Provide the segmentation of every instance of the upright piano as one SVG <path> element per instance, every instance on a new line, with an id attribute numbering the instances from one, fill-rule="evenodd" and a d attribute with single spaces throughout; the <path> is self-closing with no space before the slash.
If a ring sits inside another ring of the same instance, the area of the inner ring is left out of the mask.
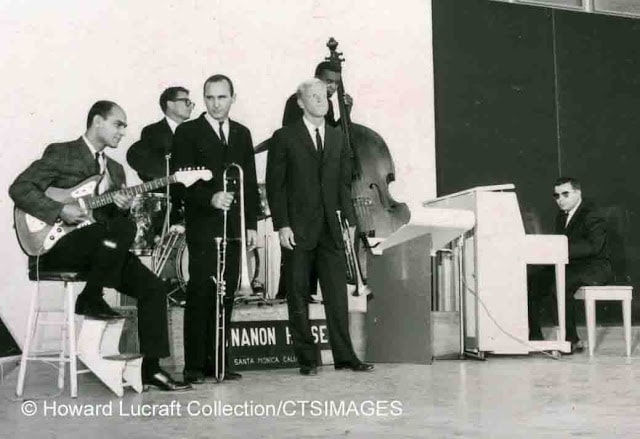
<path id="1" fill-rule="evenodd" d="M 454 285 L 459 315 L 459 353 L 482 357 L 486 354 L 525 354 L 536 351 L 570 352 L 570 343 L 565 341 L 565 266 L 568 262 L 568 243 L 565 235 L 526 235 L 514 185 L 502 185 L 478 187 L 430 200 L 412 208 L 410 221 L 379 244 L 381 255 L 372 257 L 369 281 L 374 297 L 370 303 L 367 317 L 368 357 L 371 361 L 429 362 L 428 358 L 416 354 L 424 349 L 433 350 L 432 320 L 431 315 L 431 290 L 432 282 L 431 257 L 446 247 L 456 255 L 453 260 L 456 267 L 442 271 L 456 278 L 448 285 Z M 555 340 L 536 341 L 528 340 L 527 268 L 529 264 L 555 265 L 559 324 Z"/>
<path id="2" fill-rule="evenodd" d="M 459 283 L 461 290 L 461 311 L 464 351 L 481 355 L 485 353 L 506 354 L 521 354 L 541 350 L 547 351 L 570 352 L 570 343 L 565 341 L 565 266 L 568 262 L 568 243 L 565 235 L 548 235 L 526 234 L 514 184 L 478 187 L 423 202 L 423 208 L 447 208 L 473 211 L 476 218 L 475 226 L 460 239 L 461 251 L 461 278 Z M 555 265 L 559 324 L 556 340 L 534 341 L 528 340 L 527 264 Z"/>

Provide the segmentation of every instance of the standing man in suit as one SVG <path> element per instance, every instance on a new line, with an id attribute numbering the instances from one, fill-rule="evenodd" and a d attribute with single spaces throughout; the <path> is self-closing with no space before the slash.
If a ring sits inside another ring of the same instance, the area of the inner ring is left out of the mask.
<path id="1" fill-rule="evenodd" d="M 325 311 L 335 368 L 357 371 L 371 371 L 373 366 L 360 361 L 354 352 L 349 334 L 345 260 L 341 230 L 335 211 L 341 210 L 348 220 L 354 217 L 350 196 L 351 173 L 349 152 L 344 144 L 341 131 L 326 123 L 325 116 L 328 110 L 327 86 L 317 78 L 302 83 L 297 90 L 298 103 L 304 114 L 302 119 L 275 132 L 268 158 L 266 184 L 274 226 L 278 233 L 284 257 L 284 269 L 290 326 L 296 355 L 302 375 L 317 375 L 316 349 L 310 327 L 306 297 L 309 290 L 309 272 L 314 267 L 317 271 L 323 293 Z"/>
<path id="2" fill-rule="evenodd" d="M 75 310 L 77 314 L 100 319 L 119 317 L 106 303 L 102 297 L 103 287 L 110 287 L 137 299 L 140 348 L 143 355 L 142 378 L 144 383 L 165 390 L 184 390 L 191 387 L 175 381 L 159 367 L 159 359 L 169 355 L 168 331 L 166 301 L 163 283 L 129 251 L 135 235 L 135 225 L 126 218 L 131 198 L 123 193 L 115 192 L 113 196 L 115 205 L 109 205 L 94 211 L 95 223 L 73 231 L 62 237 L 49 252 L 33 258 L 30 263 L 32 269 L 62 271 L 66 270 L 86 272 L 87 283 L 77 299 Z M 98 101 L 89 109 L 86 133 L 77 140 L 49 145 L 40 159 L 32 163 L 11 185 L 9 192 L 17 207 L 50 225 L 60 219 L 68 224 L 80 224 L 91 218 L 79 204 L 64 204 L 48 198 L 44 192 L 48 187 L 70 188 L 98 173 L 103 174 L 97 189 L 100 194 L 125 185 L 125 175 L 122 166 L 104 154 L 105 148 L 116 148 L 124 135 L 127 124 L 126 115 L 120 106 L 111 101 Z"/>
<path id="3" fill-rule="evenodd" d="M 214 334 L 217 324 L 214 314 L 216 288 L 212 279 L 216 272 L 217 256 L 214 238 L 223 235 L 223 212 L 228 212 L 227 238 L 240 237 L 240 219 L 237 193 L 223 191 L 223 173 L 228 164 L 235 163 L 241 166 L 244 174 L 245 216 L 247 247 L 255 247 L 257 234 L 258 191 L 252 138 L 249 129 L 229 118 L 230 109 L 236 98 L 232 81 L 227 76 L 216 74 L 207 79 L 204 84 L 204 100 L 207 111 L 197 119 L 183 123 L 176 131 L 173 147 L 174 167 L 204 167 L 212 171 L 213 179 L 207 182 L 198 182 L 185 190 L 185 206 L 186 236 L 189 253 L 189 279 L 184 322 L 185 380 L 191 383 L 203 383 L 206 375 L 212 375 L 214 348 Z M 230 239 L 227 246 L 226 259 L 226 272 L 225 325 L 228 339 L 235 290 L 238 284 L 241 250 L 239 240 Z M 240 379 L 240 374 L 227 370 L 224 379 Z"/>
<path id="4" fill-rule="evenodd" d="M 330 62 L 325 61 L 318 64 L 315 70 L 314 77 L 321 80 L 326 86 L 327 90 L 328 108 L 325 118 L 325 122 L 329 125 L 335 127 L 340 127 L 340 120 L 335 115 L 334 106 L 339 108 L 336 91 L 341 80 L 341 75 L 340 66 Z M 298 98 L 297 93 L 293 93 L 286 101 L 282 122 L 282 126 L 286 126 L 300 121 L 304 114 L 302 109 L 298 104 Z M 316 294 L 318 277 L 313 267 L 310 272 L 309 290 L 311 296 Z M 284 269 L 281 268 L 280 282 L 276 298 L 285 299 L 287 295 L 284 279 Z M 345 106 L 350 113 L 353 104 L 353 99 L 347 94 L 345 94 Z M 309 301 L 313 302 L 310 296 Z"/>
<path id="5" fill-rule="evenodd" d="M 581 185 L 575 178 L 561 177 L 555 181 L 553 196 L 559 209 L 555 224 L 555 234 L 563 234 L 567 236 L 569 247 L 569 263 L 566 267 L 566 340 L 571 342 L 572 352 L 581 352 L 584 347 L 578 336 L 576 328 L 576 315 L 577 303 L 573 296 L 578 289 L 583 286 L 607 284 L 612 278 L 612 271 L 607 236 L 606 219 L 599 209 L 592 203 L 582 198 Z M 550 270 L 542 270 L 530 280 L 529 307 L 530 339 L 542 339 L 539 321 L 540 301 L 550 294 L 555 301 L 555 292 L 553 288 L 554 273 Z"/>

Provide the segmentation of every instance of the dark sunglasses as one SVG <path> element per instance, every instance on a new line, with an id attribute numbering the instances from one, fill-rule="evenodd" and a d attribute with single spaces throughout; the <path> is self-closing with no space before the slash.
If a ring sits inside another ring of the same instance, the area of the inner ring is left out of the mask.
<path id="1" fill-rule="evenodd" d="M 557 200 L 562 196 L 563 198 L 567 198 L 573 191 L 564 191 L 560 193 L 553 193 L 553 195 L 552 195 L 555 200 Z"/>

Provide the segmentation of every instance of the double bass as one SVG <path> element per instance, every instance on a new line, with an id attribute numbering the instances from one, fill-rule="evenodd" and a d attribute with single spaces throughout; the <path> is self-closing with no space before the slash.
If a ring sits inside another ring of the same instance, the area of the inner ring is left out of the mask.
<path id="1" fill-rule="evenodd" d="M 410 212 L 406 204 L 395 201 L 389 191 L 389 184 L 395 180 L 395 173 L 393 161 L 386 143 L 378 133 L 367 127 L 352 122 L 346 107 L 344 82 L 341 77 L 337 90 L 341 125 L 345 139 L 352 154 L 353 171 L 351 197 L 356 216 L 358 236 L 366 251 L 368 247 L 367 238 L 385 238 L 410 220 Z M 333 64 L 341 73 L 344 60 L 341 52 L 337 52 L 338 43 L 334 38 L 330 38 L 327 45 L 331 54 L 325 59 Z M 358 261 L 348 261 L 352 267 L 348 267 L 349 277 L 361 268 L 352 266 Z"/>

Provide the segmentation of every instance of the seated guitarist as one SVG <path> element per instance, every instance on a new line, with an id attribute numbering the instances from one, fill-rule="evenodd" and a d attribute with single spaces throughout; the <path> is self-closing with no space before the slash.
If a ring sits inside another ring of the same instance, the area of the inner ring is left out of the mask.
<path id="1" fill-rule="evenodd" d="M 129 251 L 136 232 L 135 226 L 126 216 L 132 198 L 120 192 L 113 195 L 115 205 L 106 206 L 93 212 L 94 223 L 65 234 L 47 253 L 40 252 L 30 263 L 39 265 L 39 270 L 72 271 L 86 272 L 87 283 L 76 302 L 76 313 L 93 318 L 106 319 L 120 316 L 107 305 L 102 296 L 103 287 L 110 287 L 137 299 L 140 346 L 143 355 L 142 378 L 144 383 L 168 391 L 184 390 L 192 387 L 175 381 L 159 367 L 159 359 L 169 355 L 169 348 L 166 301 L 163 283 Z M 102 193 L 125 186 L 125 175 L 122 165 L 103 154 L 106 147 L 117 148 L 127 126 L 126 115 L 120 106 L 111 101 L 97 101 L 88 112 L 86 133 L 77 140 L 49 145 L 40 159 L 34 162 L 16 178 L 8 191 L 17 208 L 50 225 L 61 219 L 65 224 L 76 225 L 90 220 L 89 214 L 77 204 L 65 204 L 49 198 L 45 193 L 48 187 L 70 188 L 97 174 L 103 175 L 96 191 Z"/>

